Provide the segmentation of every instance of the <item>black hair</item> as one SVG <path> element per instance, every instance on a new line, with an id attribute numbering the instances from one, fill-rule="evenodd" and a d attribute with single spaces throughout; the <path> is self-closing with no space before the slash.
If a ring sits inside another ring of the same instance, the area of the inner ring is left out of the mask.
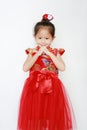
<path id="1" fill-rule="evenodd" d="M 41 21 L 36 23 L 36 25 L 34 27 L 34 35 L 36 35 L 41 27 L 48 27 L 46 28 L 50 31 L 49 32 L 52 36 L 53 38 L 55 35 L 55 27 L 53 23 L 51 23 L 48 19 L 44 20 L 44 19 Z"/>

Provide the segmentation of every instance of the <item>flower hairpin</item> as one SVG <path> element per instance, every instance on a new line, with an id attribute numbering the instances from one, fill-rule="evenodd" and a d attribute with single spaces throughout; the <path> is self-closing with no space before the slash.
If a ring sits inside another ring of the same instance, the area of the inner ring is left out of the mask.
<path id="1" fill-rule="evenodd" d="M 44 14 L 43 16 L 43 20 L 46 20 L 51 21 L 53 18 L 54 17 L 50 14 Z"/>

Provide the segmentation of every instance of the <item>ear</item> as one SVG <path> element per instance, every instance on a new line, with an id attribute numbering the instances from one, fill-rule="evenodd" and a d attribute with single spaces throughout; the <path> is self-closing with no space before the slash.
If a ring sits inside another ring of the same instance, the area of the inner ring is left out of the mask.
<path id="1" fill-rule="evenodd" d="M 34 39 L 35 38 L 35 34 L 33 34 Z"/>
<path id="2" fill-rule="evenodd" d="M 56 37 L 55 35 L 53 38 L 53 41 Z"/>

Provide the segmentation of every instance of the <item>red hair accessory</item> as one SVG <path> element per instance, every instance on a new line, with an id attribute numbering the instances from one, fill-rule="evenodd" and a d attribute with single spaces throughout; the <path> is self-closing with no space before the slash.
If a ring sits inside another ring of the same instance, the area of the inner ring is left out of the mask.
<path id="1" fill-rule="evenodd" d="M 53 18 L 54 17 L 50 14 L 45 14 L 44 13 L 43 18 L 42 20 L 46 20 L 51 21 Z"/>

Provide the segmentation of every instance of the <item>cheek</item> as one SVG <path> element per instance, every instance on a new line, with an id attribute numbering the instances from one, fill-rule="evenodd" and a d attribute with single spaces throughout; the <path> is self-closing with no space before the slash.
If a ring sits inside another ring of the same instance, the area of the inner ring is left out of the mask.
<path id="1" fill-rule="evenodd" d="M 37 39 L 37 42 L 40 42 L 40 39 Z"/>
<path id="2" fill-rule="evenodd" d="M 51 43 L 53 41 L 49 40 L 48 43 Z"/>

